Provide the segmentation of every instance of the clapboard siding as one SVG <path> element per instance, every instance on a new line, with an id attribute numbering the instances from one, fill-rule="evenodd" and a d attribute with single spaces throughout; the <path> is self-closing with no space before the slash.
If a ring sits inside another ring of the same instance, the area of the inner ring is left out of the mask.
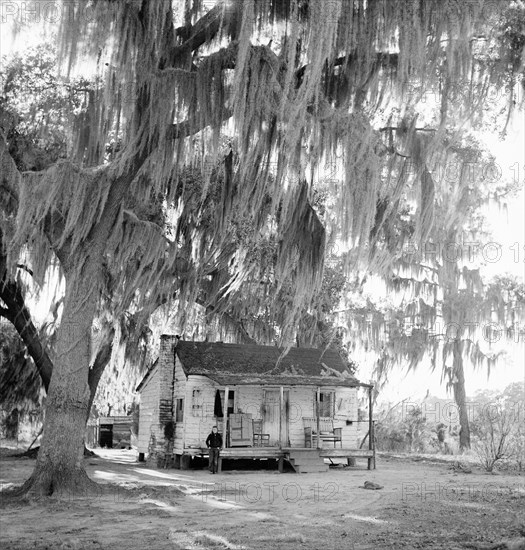
<path id="1" fill-rule="evenodd" d="M 357 390 L 353 388 L 340 388 L 336 391 L 335 402 L 334 427 L 342 427 L 342 437 L 343 447 L 355 447 L 356 445 L 358 424 L 357 426 L 358 413 Z M 353 422 L 350 426 L 346 424 L 347 419 Z"/>
<path id="2" fill-rule="evenodd" d="M 172 356 L 172 366 L 173 364 L 173 357 L 175 357 L 175 364 L 173 386 L 172 390 L 173 392 L 172 397 L 173 409 L 172 418 L 175 423 L 174 446 L 174 452 L 181 454 L 184 447 L 184 433 L 185 431 L 184 424 L 187 419 L 187 399 L 186 395 L 187 391 L 187 378 L 180 361 L 173 353 Z M 184 399 L 184 422 L 177 422 L 175 408 L 177 399 Z"/>
<path id="3" fill-rule="evenodd" d="M 216 385 L 208 378 L 203 376 L 189 375 L 185 385 L 184 433 L 176 432 L 176 438 L 175 443 L 177 452 L 182 451 L 182 443 L 185 448 L 206 447 L 205 442 L 207 437 L 216 421 L 213 414 Z M 180 366 L 180 362 L 177 357 L 177 361 Z"/>
<path id="4" fill-rule="evenodd" d="M 263 388 L 259 386 L 244 386 L 240 387 L 234 388 L 235 392 L 235 410 L 247 414 L 251 414 L 253 420 L 262 419 Z"/>
<path id="5" fill-rule="evenodd" d="M 150 441 L 150 437 L 159 416 L 159 384 L 158 365 L 150 374 L 140 392 L 139 432 L 138 437 L 138 452 L 147 454 Z"/>
<path id="6" fill-rule="evenodd" d="M 174 413 L 175 401 L 184 398 L 184 423 L 175 423 L 174 451 L 181 454 L 185 448 L 205 447 L 205 441 L 217 419 L 214 415 L 214 407 L 215 393 L 217 389 L 224 389 L 205 376 L 190 375 L 187 379 L 179 359 L 176 357 L 172 399 L 168 400 L 173 406 L 172 417 L 175 421 Z M 169 375 L 161 376 L 155 371 L 141 391 L 141 415 L 139 433 L 139 452 L 147 452 L 151 434 L 155 434 L 158 449 L 164 445 L 163 426 L 159 416 L 165 421 L 168 415 L 160 410 L 160 395 L 169 382 Z M 286 388 L 289 393 L 289 438 L 291 446 L 304 447 L 304 428 L 303 417 L 315 417 L 316 389 L 311 387 Z M 347 425 L 346 420 L 357 420 L 357 390 L 353 388 L 329 388 L 322 391 L 335 391 L 335 403 L 334 426 L 343 428 L 343 445 L 354 447 L 358 441 L 357 424 Z M 253 419 L 261 419 L 264 393 L 268 386 L 239 386 L 230 388 L 235 391 L 235 410 L 251 414 Z M 154 419 L 159 419 L 156 430 Z"/>
<path id="7" fill-rule="evenodd" d="M 315 388 L 309 387 L 293 387 L 290 392 L 289 427 L 289 437 L 291 447 L 304 447 L 305 443 L 303 417 L 311 417 L 314 413 L 314 407 L 316 392 Z"/>

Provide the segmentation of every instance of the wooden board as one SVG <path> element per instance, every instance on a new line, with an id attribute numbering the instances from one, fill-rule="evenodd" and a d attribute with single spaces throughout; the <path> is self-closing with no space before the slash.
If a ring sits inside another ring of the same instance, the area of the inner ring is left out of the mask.
<path id="1" fill-rule="evenodd" d="M 242 414 L 232 414 L 229 416 L 230 436 L 230 447 L 243 446 L 253 446 L 253 423 L 251 414 Z"/>

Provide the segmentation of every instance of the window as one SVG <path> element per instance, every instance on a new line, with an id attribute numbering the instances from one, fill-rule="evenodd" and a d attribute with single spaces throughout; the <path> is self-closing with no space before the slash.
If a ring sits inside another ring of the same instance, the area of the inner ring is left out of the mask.
<path id="1" fill-rule="evenodd" d="M 200 416 L 202 412 L 203 404 L 203 402 L 202 393 L 200 389 L 195 389 L 193 390 L 192 399 L 192 410 L 193 416 Z"/>
<path id="2" fill-rule="evenodd" d="M 234 390 L 229 390 L 227 409 L 228 414 L 233 414 L 234 412 L 234 408 L 235 394 Z"/>
<path id="3" fill-rule="evenodd" d="M 235 413 L 234 412 L 235 394 L 235 390 L 229 390 L 228 395 L 228 400 L 225 404 L 225 390 L 217 390 L 215 400 L 214 415 L 218 417 L 222 417 L 225 409 L 227 415 Z"/>
<path id="4" fill-rule="evenodd" d="M 214 410 L 213 415 L 218 418 L 222 418 L 224 416 L 223 411 L 223 395 L 221 395 L 221 391 L 220 390 L 216 390 L 214 404 Z"/>
<path id="5" fill-rule="evenodd" d="M 334 392 L 321 392 L 319 399 L 320 399 L 319 404 L 319 417 L 333 417 L 334 405 Z"/>
<path id="6" fill-rule="evenodd" d="M 175 421 L 178 422 L 183 422 L 184 416 L 184 399 L 176 399 L 175 414 Z"/>

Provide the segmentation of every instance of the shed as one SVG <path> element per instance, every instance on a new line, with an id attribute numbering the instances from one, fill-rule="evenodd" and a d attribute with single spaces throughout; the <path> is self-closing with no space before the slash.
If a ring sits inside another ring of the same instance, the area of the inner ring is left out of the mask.
<path id="1" fill-rule="evenodd" d="M 96 447 L 117 448 L 131 448 L 133 435 L 133 418 L 130 416 L 110 416 L 108 417 L 101 417 L 88 421 L 87 425 L 86 440 L 87 445 L 92 448 Z"/>
<path id="2" fill-rule="evenodd" d="M 205 441 L 213 425 L 217 425 L 223 437 L 222 459 L 251 458 L 275 458 L 281 467 L 287 459 L 297 472 L 327 470 L 326 459 L 363 457 L 368 459 L 368 468 L 375 467 L 375 453 L 372 436 L 367 449 L 359 449 L 357 392 L 359 387 L 367 388 L 371 397 L 372 386 L 360 383 L 349 371 L 337 351 L 331 349 L 291 348 L 286 355 L 281 348 L 270 346 L 183 341 L 174 336 L 162 335 L 158 360 L 150 368 L 137 388 L 140 395 L 140 410 L 138 444 L 139 456 L 159 466 L 172 464 L 185 468 L 192 456 L 207 456 Z M 368 422 L 369 434 L 373 432 L 371 407 Z"/>

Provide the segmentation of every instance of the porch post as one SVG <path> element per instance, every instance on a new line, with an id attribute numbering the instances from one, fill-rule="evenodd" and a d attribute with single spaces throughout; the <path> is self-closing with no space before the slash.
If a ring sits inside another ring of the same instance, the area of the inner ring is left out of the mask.
<path id="1" fill-rule="evenodd" d="M 282 448 L 282 427 L 283 429 L 282 422 L 283 409 L 284 399 L 284 390 L 283 386 L 280 386 L 279 408 L 279 448 Z"/>
<path id="2" fill-rule="evenodd" d="M 228 424 L 228 412 L 229 392 L 229 388 L 227 385 L 225 388 L 225 396 L 223 408 L 223 434 L 222 449 L 226 448 L 226 444 Z"/>
<path id="3" fill-rule="evenodd" d="M 316 420 L 317 442 L 317 448 L 319 449 L 321 448 L 320 443 L 320 391 L 320 387 L 317 387 L 316 396 Z"/>

